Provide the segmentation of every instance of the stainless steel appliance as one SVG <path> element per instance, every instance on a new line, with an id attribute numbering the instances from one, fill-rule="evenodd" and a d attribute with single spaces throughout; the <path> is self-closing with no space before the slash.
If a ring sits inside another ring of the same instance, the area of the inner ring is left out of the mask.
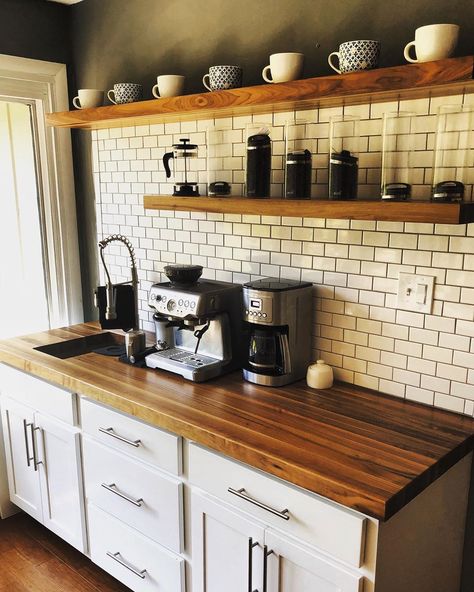
<path id="1" fill-rule="evenodd" d="M 303 378 L 311 359 L 312 299 L 312 283 L 270 278 L 266 278 L 244 284 L 243 288 L 244 316 L 246 335 L 247 354 L 243 374 L 244 378 L 251 382 L 272 386 L 281 386 Z"/>
<path id="2" fill-rule="evenodd" d="M 192 381 L 201 382 L 242 367 L 243 353 L 241 309 L 242 311 L 242 289 L 240 285 L 208 280 L 203 280 L 192 283 L 184 283 L 168 282 L 155 284 L 151 287 L 148 304 L 156 311 L 154 316 L 158 351 L 145 357 L 146 366 L 175 372 Z"/>

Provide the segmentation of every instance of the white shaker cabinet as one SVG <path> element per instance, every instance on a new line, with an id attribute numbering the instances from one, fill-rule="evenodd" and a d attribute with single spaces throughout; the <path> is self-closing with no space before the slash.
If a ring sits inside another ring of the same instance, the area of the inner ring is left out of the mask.
<path id="1" fill-rule="evenodd" d="M 34 414 L 33 410 L 11 399 L 3 398 L 2 403 L 2 416 L 4 440 L 10 499 L 14 504 L 38 520 L 42 521 L 41 493 L 39 484 L 38 469 L 33 453 L 34 431 Z"/>
<path id="2" fill-rule="evenodd" d="M 263 592 L 358 592 L 362 590 L 363 579 L 360 574 L 351 572 L 343 567 L 295 542 L 271 529 L 267 529 L 265 533 L 264 562 L 264 577 L 262 588 Z"/>
<path id="3" fill-rule="evenodd" d="M 191 501 L 192 509 L 192 546 L 193 568 L 193 592 L 251 592 L 261 590 L 263 559 L 264 527 L 258 522 L 248 518 L 205 495 L 193 492 Z"/>
<path id="4" fill-rule="evenodd" d="M 0 385 L 3 435 L 10 501 L 29 514 L 82 552 L 86 550 L 84 504 L 80 443 L 80 430 L 76 425 L 76 400 L 74 394 L 7 366 L 0 365 Z"/>
<path id="5" fill-rule="evenodd" d="M 192 492 L 192 545 L 193 567 L 193 592 L 243 592 L 311 592 L 361 592 L 363 579 L 361 574 L 344 567 L 336 562 L 271 528 L 266 527 L 258 521 L 204 494 Z"/>

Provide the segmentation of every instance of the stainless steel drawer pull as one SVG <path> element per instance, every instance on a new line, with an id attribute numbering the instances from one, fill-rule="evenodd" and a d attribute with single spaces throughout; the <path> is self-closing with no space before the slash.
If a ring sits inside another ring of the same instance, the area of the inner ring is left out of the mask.
<path id="1" fill-rule="evenodd" d="M 99 427 L 99 432 L 103 433 L 112 437 L 120 441 L 135 447 L 139 447 L 141 443 L 141 440 L 131 440 L 119 435 L 114 432 L 114 428 L 111 427 L 107 428 Z"/>
<path id="2" fill-rule="evenodd" d="M 117 488 L 115 484 L 116 483 L 107 484 L 102 482 L 101 486 L 105 489 L 113 493 L 121 498 L 138 507 L 141 507 L 143 502 L 143 498 L 142 498 L 135 500 L 120 492 Z"/>
<path id="3" fill-rule="evenodd" d="M 31 432 L 32 442 L 33 454 L 34 470 L 37 471 L 40 464 L 43 464 L 43 462 L 37 460 L 37 453 L 35 436 L 35 432 L 37 431 L 41 431 L 41 428 L 37 427 L 33 427 L 33 424 L 29 424 L 31 425 Z"/>
<path id="4" fill-rule="evenodd" d="M 30 467 L 31 465 L 31 461 L 34 461 L 34 457 L 30 457 L 29 445 L 28 441 L 27 428 L 31 426 L 32 426 L 32 424 L 27 422 L 24 418 L 23 421 L 23 425 L 24 435 L 26 454 L 27 466 Z"/>
<path id="5" fill-rule="evenodd" d="M 237 490 L 229 486 L 228 492 L 265 510 L 285 520 L 290 520 L 289 510 L 285 509 L 280 511 L 273 508 L 259 501 L 252 498 L 246 493 L 244 487 Z"/>
<path id="6" fill-rule="evenodd" d="M 142 579 L 145 579 L 146 574 L 147 570 L 145 569 L 140 571 L 127 564 L 120 556 L 120 552 L 113 553 L 111 552 L 106 552 L 107 556 L 108 556 L 113 559 L 121 565 L 126 568 L 137 576 Z"/>

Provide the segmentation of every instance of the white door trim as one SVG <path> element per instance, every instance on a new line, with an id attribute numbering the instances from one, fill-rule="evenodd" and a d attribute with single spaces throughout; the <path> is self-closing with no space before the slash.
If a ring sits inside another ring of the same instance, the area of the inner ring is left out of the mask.
<path id="1" fill-rule="evenodd" d="M 70 130 L 47 127 L 44 116 L 47 112 L 69 110 L 66 68 L 64 64 L 43 61 L 0 54 L 0 96 L 15 99 L 30 100 L 34 102 L 37 115 L 37 131 L 39 150 L 39 158 L 42 174 L 41 194 L 43 214 L 43 237 L 45 245 L 47 280 L 51 288 L 49 292 L 50 320 L 52 327 L 74 324 L 83 321 L 83 314 L 80 267 Z"/>

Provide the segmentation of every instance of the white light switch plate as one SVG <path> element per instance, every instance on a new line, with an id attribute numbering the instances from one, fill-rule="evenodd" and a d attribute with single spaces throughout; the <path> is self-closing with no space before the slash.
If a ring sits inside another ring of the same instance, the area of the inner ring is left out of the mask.
<path id="1" fill-rule="evenodd" d="M 400 273 L 399 276 L 398 290 L 397 307 L 404 310 L 414 311 L 419 312 L 430 313 L 432 307 L 434 283 L 434 276 L 418 275 L 414 274 Z"/>

